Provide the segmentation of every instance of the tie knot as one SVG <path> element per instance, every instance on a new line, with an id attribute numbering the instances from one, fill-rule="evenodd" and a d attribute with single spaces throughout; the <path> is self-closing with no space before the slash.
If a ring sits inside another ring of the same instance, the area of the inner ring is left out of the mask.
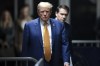
<path id="1" fill-rule="evenodd" d="M 46 22 L 44 22 L 44 26 L 47 26 L 49 24 Z"/>

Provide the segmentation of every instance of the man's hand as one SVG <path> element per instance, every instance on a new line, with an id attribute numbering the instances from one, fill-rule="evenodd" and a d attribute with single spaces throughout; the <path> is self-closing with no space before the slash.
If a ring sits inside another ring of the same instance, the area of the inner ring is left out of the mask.
<path id="1" fill-rule="evenodd" d="M 64 66 L 69 66 L 69 63 L 64 63 Z"/>

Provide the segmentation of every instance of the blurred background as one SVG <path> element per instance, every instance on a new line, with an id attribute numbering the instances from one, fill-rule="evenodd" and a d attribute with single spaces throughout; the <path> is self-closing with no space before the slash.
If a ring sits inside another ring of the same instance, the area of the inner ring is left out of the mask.
<path id="1" fill-rule="evenodd" d="M 100 32 L 100 0 L 0 0 L 0 57 L 16 57 L 20 56 L 20 54 L 22 47 L 22 39 L 23 29 L 26 22 L 30 20 L 34 19 L 38 17 L 37 12 L 37 4 L 42 1 L 47 1 L 53 4 L 53 9 L 51 17 L 54 18 L 55 18 L 55 11 L 58 5 L 60 4 L 64 4 L 70 7 L 70 13 L 66 21 L 70 23 L 72 26 L 72 38 L 73 56 L 73 62 L 74 66 L 100 66 Z"/>

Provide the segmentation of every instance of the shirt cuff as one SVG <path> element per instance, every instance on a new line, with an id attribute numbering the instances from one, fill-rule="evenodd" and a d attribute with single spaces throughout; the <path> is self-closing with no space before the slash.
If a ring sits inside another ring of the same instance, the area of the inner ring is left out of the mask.
<path id="1" fill-rule="evenodd" d="M 64 65 L 67 64 L 69 65 L 69 62 L 64 62 Z"/>

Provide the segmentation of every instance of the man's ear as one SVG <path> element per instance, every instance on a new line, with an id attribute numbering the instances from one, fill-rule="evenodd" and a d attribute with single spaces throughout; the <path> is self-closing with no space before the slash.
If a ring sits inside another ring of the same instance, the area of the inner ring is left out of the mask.
<path id="1" fill-rule="evenodd" d="M 57 12 L 55 12 L 55 16 L 57 17 Z"/>

